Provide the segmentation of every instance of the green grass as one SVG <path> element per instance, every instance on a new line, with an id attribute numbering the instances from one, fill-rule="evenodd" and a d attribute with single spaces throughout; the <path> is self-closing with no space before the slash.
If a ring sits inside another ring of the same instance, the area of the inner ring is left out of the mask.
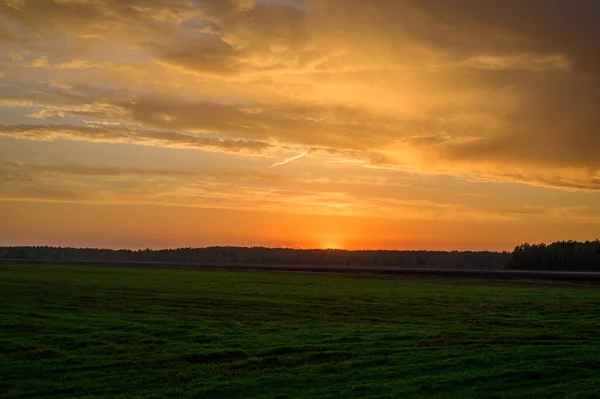
<path id="1" fill-rule="evenodd" d="M 588 287 L 489 283 L 469 281 L 384 279 L 297 274 L 179 270 L 137 268 L 0 265 L 0 397 L 5 398 L 165 398 L 184 397 L 207 398 L 400 398 L 420 397 L 443 398 L 597 398 L 600 393 L 600 290 Z"/>

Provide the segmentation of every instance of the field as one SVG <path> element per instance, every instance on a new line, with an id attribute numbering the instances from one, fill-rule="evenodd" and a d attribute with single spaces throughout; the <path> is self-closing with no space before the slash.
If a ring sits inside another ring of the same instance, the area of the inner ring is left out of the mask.
<path id="1" fill-rule="evenodd" d="M 600 290 L 590 287 L 437 280 L 386 279 L 302 274 L 76 266 L 50 266 L 0 265 L 0 397 L 5 398 L 166 398 L 183 397 L 206 398 L 474 398 L 541 397 L 597 398 L 600 393 Z"/>

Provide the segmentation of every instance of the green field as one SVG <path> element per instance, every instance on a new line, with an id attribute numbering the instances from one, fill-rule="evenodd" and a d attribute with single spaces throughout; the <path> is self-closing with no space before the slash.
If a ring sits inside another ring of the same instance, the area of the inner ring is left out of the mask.
<path id="1" fill-rule="evenodd" d="M 539 398 L 600 398 L 600 290 L 589 287 L 491 283 L 469 281 L 385 279 L 299 274 L 179 270 L 140 268 L 0 265 L 0 397 L 5 398 L 166 398 L 183 397 L 206 398 L 456 398 Z"/>

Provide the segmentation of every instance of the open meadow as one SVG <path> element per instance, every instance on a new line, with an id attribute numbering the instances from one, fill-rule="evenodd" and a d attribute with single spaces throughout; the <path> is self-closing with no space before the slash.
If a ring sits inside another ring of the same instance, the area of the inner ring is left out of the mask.
<path id="1" fill-rule="evenodd" d="M 349 398 L 507 398 L 545 397 L 594 398 L 600 396 L 600 290 L 592 287 L 543 284 L 514 284 L 460 280 L 428 280 L 278 273 L 47 265 L 37 266 L 0 264 L 0 397 L 5 398 Z"/>

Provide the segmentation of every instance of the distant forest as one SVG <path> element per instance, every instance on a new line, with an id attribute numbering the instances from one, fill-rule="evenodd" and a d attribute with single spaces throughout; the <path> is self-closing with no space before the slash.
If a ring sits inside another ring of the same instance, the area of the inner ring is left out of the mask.
<path id="1" fill-rule="evenodd" d="M 525 244 L 516 247 L 510 257 L 507 268 L 512 269 L 530 270 L 577 271 L 600 271 L 600 240 L 580 242 L 572 241 L 562 241 L 553 243 L 548 245 L 544 244 L 539 244 L 535 245 Z"/>
<path id="2" fill-rule="evenodd" d="M 119 262 L 155 262 L 227 264 L 305 265 L 382 267 L 468 269 L 503 269 L 509 259 L 510 253 L 486 252 L 399 251 L 355 251 L 328 249 L 324 250 L 308 250 L 258 247 L 224 247 L 188 248 L 157 250 L 126 250 L 62 248 L 52 247 L 0 247 L 0 258 L 63 261 L 96 261 Z"/>
<path id="3" fill-rule="evenodd" d="M 492 270 L 509 269 L 532 270 L 596 270 L 600 271 L 600 240 L 584 242 L 566 241 L 536 245 L 524 244 L 516 247 L 513 252 L 443 251 L 401 251 L 379 250 L 370 251 L 326 250 L 309 250 L 251 247 L 225 247 L 187 248 L 156 250 L 122 250 L 79 248 L 43 247 L 0 247 L 0 258 L 9 259 L 54 261 L 137 262 L 216 264 L 312 265 L 416 268 L 439 269 L 473 269 Z"/>

